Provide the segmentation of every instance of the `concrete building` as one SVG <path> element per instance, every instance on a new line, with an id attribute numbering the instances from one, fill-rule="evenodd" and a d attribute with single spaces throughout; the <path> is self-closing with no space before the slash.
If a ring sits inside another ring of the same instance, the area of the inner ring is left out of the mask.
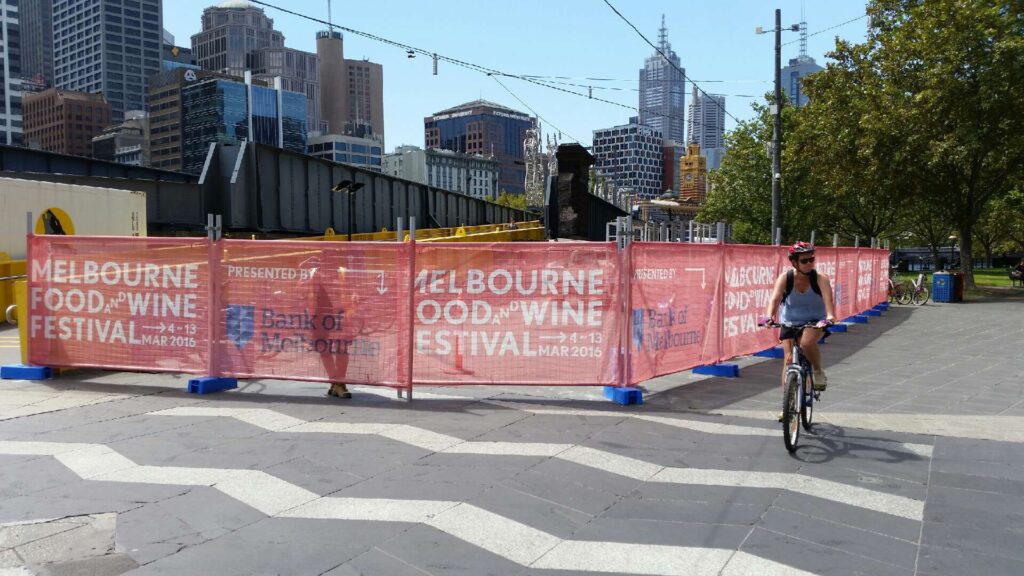
<path id="1" fill-rule="evenodd" d="M 394 153 L 386 156 L 384 160 L 384 172 L 389 175 L 482 199 L 493 200 L 498 197 L 499 163 L 496 159 L 486 157 L 480 154 L 468 154 L 436 149 L 423 149 L 409 145 L 397 147 Z"/>
<path id="2" fill-rule="evenodd" d="M 801 107 L 807 104 L 808 100 L 807 96 L 802 93 L 801 79 L 809 75 L 823 70 L 823 67 L 819 66 L 813 58 L 807 55 L 807 22 L 800 22 L 801 37 L 800 42 L 800 52 L 797 58 L 790 59 L 788 65 L 781 69 L 781 87 L 788 97 L 791 104 L 797 107 Z"/>
<path id="3" fill-rule="evenodd" d="M 637 117 L 631 117 L 629 124 L 594 131 L 592 153 L 595 158 L 593 167 L 596 172 L 621 189 L 626 188 L 632 189 L 640 200 L 658 197 L 663 193 L 662 172 L 663 139 L 660 132 L 644 124 L 639 123 Z"/>
<path id="4" fill-rule="evenodd" d="M 84 93 L 51 88 L 38 93 L 26 95 L 24 102 L 24 143 L 29 147 L 51 152 L 81 156 L 92 156 L 92 139 L 103 131 L 111 122 L 112 113 L 110 104 L 106 102 L 102 94 Z"/>
<path id="5" fill-rule="evenodd" d="M 52 87 L 54 80 L 53 57 L 53 0 L 20 0 L 19 5 L 21 32 L 21 70 L 22 76 L 46 87 Z"/>
<path id="6" fill-rule="evenodd" d="M 696 144 L 709 160 L 708 169 L 717 169 L 725 149 L 724 135 L 725 131 L 725 96 L 701 93 L 694 85 L 688 113 L 688 129 L 687 144 Z"/>
<path id="7" fill-rule="evenodd" d="M 253 84 L 251 76 L 247 71 L 244 83 L 220 78 L 206 78 L 190 84 L 181 91 L 183 171 L 195 174 L 201 173 L 210 144 L 214 142 L 240 142 L 244 140 L 270 145 L 304 154 L 307 146 L 306 117 L 306 100 L 304 95 L 282 90 L 278 81 L 273 88 Z"/>
<path id="8" fill-rule="evenodd" d="M 489 101 L 477 100 L 436 113 L 424 119 L 426 147 L 464 153 L 492 156 L 500 163 L 498 190 L 522 194 L 525 190 L 525 164 L 524 143 L 529 129 L 538 127 L 536 118 Z"/>
<path id="9" fill-rule="evenodd" d="M 318 58 L 315 54 L 285 47 L 285 36 L 273 28 L 273 20 L 267 17 L 263 9 L 245 0 L 228 0 L 204 9 L 201 20 L 202 30 L 191 37 L 193 52 L 200 68 L 239 77 L 249 70 L 255 79 L 273 82 L 273 78 L 280 78 L 284 91 L 303 93 L 307 99 L 307 131 L 318 131 L 320 126 Z"/>
<path id="10" fill-rule="evenodd" d="M 681 183 L 679 191 L 679 199 L 684 202 L 701 204 L 705 201 L 707 193 L 707 160 L 701 153 L 700 147 L 694 143 L 687 146 L 687 154 L 680 159 L 680 177 Z"/>
<path id="11" fill-rule="evenodd" d="M 97 159 L 112 161 L 139 166 L 149 166 L 150 135 L 148 114 L 143 111 L 127 111 L 123 122 L 109 126 L 103 130 L 101 134 L 92 139 L 92 156 Z"/>
<path id="12" fill-rule="evenodd" d="M 21 32 L 19 22 L 18 2 L 14 0 L 0 0 L 0 50 L 0 91 L 0 143 L 9 144 L 21 144 L 23 129 L 21 79 Z"/>
<path id="13" fill-rule="evenodd" d="M 684 125 L 685 107 L 685 70 L 681 65 L 681 61 L 669 44 L 663 14 L 661 27 L 659 31 L 659 49 L 661 53 L 656 52 L 645 60 L 644 68 L 639 71 L 639 121 L 661 133 L 665 139 L 681 142 L 685 141 Z"/>
<path id="14" fill-rule="evenodd" d="M 320 116 L 325 125 L 323 129 L 324 133 L 338 134 L 377 139 L 384 146 L 383 85 L 383 69 L 381 65 L 367 60 L 344 59 L 344 43 L 342 33 L 335 31 L 322 31 L 317 34 L 317 53 L 320 63 Z"/>
<path id="15" fill-rule="evenodd" d="M 125 111 L 145 109 L 147 79 L 161 70 L 162 48 L 162 0 L 134 0 L 130 3 L 119 0 L 73 0 L 53 2 L 53 49 L 55 86 L 67 90 L 103 94 L 110 106 L 113 120 L 118 123 L 123 120 Z"/>
<path id="16" fill-rule="evenodd" d="M 333 134 L 309 136 L 307 147 L 307 154 L 336 162 L 356 165 L 378 172 L 382 172 L 383 149 L 381 143 L 375 139 Z"/>
<path id="17" fill-rule="evenodd" d="M 241 82 L 241 78 L 204 70 L 191 70 L 187 68 L 176 68 L 150 78 L 148 97 L 149 123 L 150 127 L 149 142 L 150 166 L 166 170 L 181 171 L 183 167 L 183 144 L 181 95 L 183 88 L 200 80 L 211 78 L 219 78 Z"/>

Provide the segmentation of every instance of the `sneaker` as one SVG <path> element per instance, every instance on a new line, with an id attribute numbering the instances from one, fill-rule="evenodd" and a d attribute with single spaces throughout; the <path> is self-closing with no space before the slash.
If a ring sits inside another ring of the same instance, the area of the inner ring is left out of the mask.
<path id="1" fill-rule="evenodd" d="M 330 388 L 327 393 L 327 395 L 345 399 L 353 398 L 351 394 L 347 389 L 346 384 L 332 384 Z"/>
<path id="2" fill-rule="evenodd" d="M 777 419 L 780 422 L 784 422 L 785 420 L 785 412 L 779 412 Z"/>
<path id="3" fill-rule="evenodd" d="M 827 387 L 827 377 L 823 370 L 818 370 L 814 372 L 813 381 L 813 389 L 816 391 L 825 391 Z"/>

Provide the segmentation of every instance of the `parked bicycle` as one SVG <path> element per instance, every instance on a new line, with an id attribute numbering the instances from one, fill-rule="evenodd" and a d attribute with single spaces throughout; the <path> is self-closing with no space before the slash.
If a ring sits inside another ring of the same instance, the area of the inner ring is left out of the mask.
<path id="1" fill-rule="evenodd" d="M 791 453 L 795 451 L 799 441 L 801 425 L 808 433 L 812 428 L 814 403 L 820 399 L 820 392 L 813 390 L 813 369 L 799 345 L 804 328 L 825 328 L 831 324 L 823 321 L 798 325 L 786 325 L 775 322 L 770 319 L 760 321 L 760 326 L 779 328 L 788 326 L 798 331 L 792 339 L 784 341 L 784 345 L 792 345 L 791 363 L 786 366 L 783 396 L 782 425 L 785 448 Z"/>
<path id="2" fill-rule="evenodd" d="M 904 288 L 908 296 L 907 302 L 900 302 L 905 304 L 911 302 L 915 305 L 919 306 L 924 304 L 929 300 L 930 296 L 929 290 L 925 284 L 924 277 L 924 273 L 918 275 L 917 279 Z"/>
<path id="3" fill-rule="evenodd" d="M 909 304 L 911 301 L 912 295 L 906 284 L 901 281 L 893 281 L 892 277 L 889 278 L 888 299 L 890 303 Z"/>

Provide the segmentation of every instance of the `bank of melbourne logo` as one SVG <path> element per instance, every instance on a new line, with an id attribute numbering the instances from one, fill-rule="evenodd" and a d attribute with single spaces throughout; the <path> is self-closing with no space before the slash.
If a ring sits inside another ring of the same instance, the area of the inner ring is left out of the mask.
<path id="1" fill-rule="evenodd" d="M 228 339 L 240 350 L 254 337 L 254 316 L 255 306 L 247 305 L 232 305 L 228 304 L 226 311 L 226 330 Z"/>
<path id="2" fill-rule="evenodd" d="M 644 338 L 644 309 L 632 309 L 632 340 L 635 350 L 642 350 Z"/>

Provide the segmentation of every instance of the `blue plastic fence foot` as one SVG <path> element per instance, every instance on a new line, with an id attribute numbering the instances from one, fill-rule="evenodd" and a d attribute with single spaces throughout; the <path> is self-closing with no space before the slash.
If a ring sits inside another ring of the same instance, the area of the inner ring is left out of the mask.
<path id="1" fill-rule="evenodd" d="M 237 388 L 237 379 L 233 378 L 200 377 L 188 380 L 188 392 L 196 394 L 207 394 L 219 392 L 230 389 Z"/>
<path id="2" fill-rule="evenodd" d="M 9 380 L 7 379 L 28 380 L 45 380 L 53 378 L 53 371 L 51 367 L 19 364 L 11 364 L 0 367 L 0 379 Z"/>
<path id="3" fill-rule="evenodd" d="M 888 302 L 884 302 L 878 304 L 873 307 L 873 309 L 880 311 L 888 311 L 890 305 Z"/>
<path id="4" fill-rule="evenodd" d="M 828 327 L 828 330 L 832 333 L 844 333 L 848 332 L 848 326 L 845 324 L 836 323 Z"/>
<path id="5" fill-rule="evenodd" d="M 882 315 L 882 312 L 878 310 L 872 309 L 870 309 L 864 312 L 865 317 L 866 316 L 879 317 Z"/>
<path id="6" fill-rule="evenodd" d="M 712 365 L 706 365 L 693 368 L 692 372 L 696 374 L 700 374 L 725 377 L 739 377 L 739 368 L 737 364 L 716 364 Z"/>
<path id="7" fill-rule="evenodd" d="M 604 386 L 604 396 L 608 399 L 620 405 L 643 404 L 643 398 L 642 389 L 638 387 L 628 387 Z"/>
<path id="8" fill-rule="evenodd" d="M 868 323 L 868 317 L 865 315 L 854 315 L 844 320 L 844 322 L 859 324 L 864 324 Z"/>
<path id="9" fill-rule="evenodd" d="M 780 347 L 776 346 L 771 348 L 754 353 L 753 356 L 771 358 L 784 358 L 784 350 Z"/>

